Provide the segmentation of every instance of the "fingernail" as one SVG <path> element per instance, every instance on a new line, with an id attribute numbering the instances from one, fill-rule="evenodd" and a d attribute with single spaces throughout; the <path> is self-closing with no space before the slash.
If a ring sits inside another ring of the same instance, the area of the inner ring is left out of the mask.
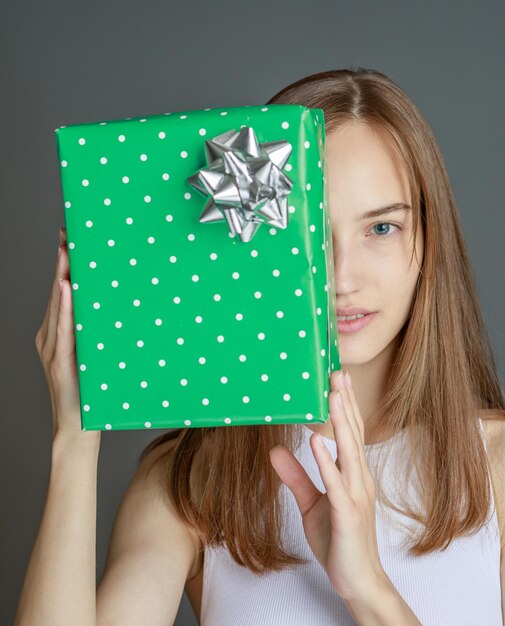
<path id="1" fill-rule="evenodd" d="M 338 376 L 339 387 L 343 388 L 345 384 L 343 372 L 341 370 Z"/>
<path id="2" fill-rule="evenodd" d="M 349 386 L 352 386 L 351 382 L 351 378 L 349 372 L 347 372 L 346 375 L 346 381 Z"/>
<path id="3" fill-rule="evenodd" d="M 337 394 L 336 400 L 337 404 L 341 407 L 343 406 L 343 402 L 342 397 L 339 391 Z"/>

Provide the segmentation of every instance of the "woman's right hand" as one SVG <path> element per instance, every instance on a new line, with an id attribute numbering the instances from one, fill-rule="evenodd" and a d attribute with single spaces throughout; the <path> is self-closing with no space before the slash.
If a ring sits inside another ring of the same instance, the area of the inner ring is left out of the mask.
<path id="1" fill-rule="evenodd" d="M 69 272 L 68 252 L 66 238 L 66 230 L 63 226 L 60 230 L 60 243 L 55 273 L 43 322 L 36 334 L 35 343 L 43 367 L 49 390 L 53 420 L 52 429 L 53 439 L 60 434 L 83 441 L 99 444 L 102 431 L 81 431 L 80 399 L 76 358 L 72 295 Z"/>

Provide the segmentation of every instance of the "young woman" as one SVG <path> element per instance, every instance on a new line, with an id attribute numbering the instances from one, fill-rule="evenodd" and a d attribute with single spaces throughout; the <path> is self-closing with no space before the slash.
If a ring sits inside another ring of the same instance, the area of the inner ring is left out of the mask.
<path id="1" fill-rule="evenodd" d="M 291 84 L 269 101 L 323 108 L 327 135 L 328 175 L 340 352 L 345 377 L 331 374 L 330 419 L 326 424 L 269 425 L 174 430 L 159 436 L 144 451 L 116 517 L 103 578 L 95 591 L 96 474 L 101 432 L 81 432 L 69 269 L 64 230 L 49 305 L 35 341 L 48 382 L 53 412 L 52 466 L 46 504 L 19 602 L 16 625 L 43 626 L 109 624 L 159 626 L 173 623 L 184 590 L 202 626 L 253 625 L 471 625 L 502 626 L 503 553 L 505 517 L 505 415 L 503 394 L 482 316 L 461 227 L 443 160 L 431 131 L 413 101 L 383 73 L 361 69 L 321 72 Z M 346 317 L 364 314 L 353 322 Z"/>

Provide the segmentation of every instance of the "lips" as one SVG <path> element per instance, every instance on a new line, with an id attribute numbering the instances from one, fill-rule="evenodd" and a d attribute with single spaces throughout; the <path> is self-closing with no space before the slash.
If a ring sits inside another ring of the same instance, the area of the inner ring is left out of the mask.
<path id="1" fill-rule="evenodd" d="M 367 310 L 363 308 L 357 307 L 352 307 L 348 308 L 337 308 L 337 316 L 350 316 L 359 314 L 363 314 L 366 315 L 372 313 L 372 311 Z"/>

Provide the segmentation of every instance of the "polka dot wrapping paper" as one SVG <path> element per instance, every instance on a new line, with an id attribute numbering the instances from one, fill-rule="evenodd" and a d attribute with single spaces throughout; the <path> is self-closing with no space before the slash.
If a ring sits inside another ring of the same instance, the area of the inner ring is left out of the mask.
<path id="1" fill-rule="evenodd" d="M 296 105 L 275 104 L 172 112 L 145 117 L 67 125 L 55 129 L 63 198 L 73 302 L 82 430 L 203 427 L 327 421 L 330 372 L 340 368 L 339 360 L 323 111 Z M 254 129 L 258 142 L 288 141 L 293 148 L 281 171 L 294 183 L 287 198 L 289 220 L 285 229 L 261 223 L 251 240 L 245 243 L 231 233 L 225 221 L 200 223 L 199 219 L 209 198 L 189 183 L 188 178 L 207 165 L 204 142 L 232 129 L 238 131 L 245 125 Z"/>

